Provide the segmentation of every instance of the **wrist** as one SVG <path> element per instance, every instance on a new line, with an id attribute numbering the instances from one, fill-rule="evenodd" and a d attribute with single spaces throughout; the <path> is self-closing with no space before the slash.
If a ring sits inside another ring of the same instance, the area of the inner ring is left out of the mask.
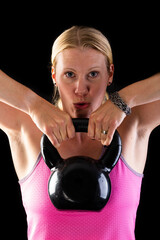
<path id="1" fill-rule="evenodd" d="M 131 93 L 127 87 L 126 87 L 124 88 L 119 91 L 118 92 L 121 98 L 122 98 L 129 108 L 133 108 L 135 106 L 134 101 L 134 96 L 133 98 L 134 94 L 132 94 L 132 91 Z"/>
<path id="2" fill-rule="evenodd" d="M 109 95 L 111 96 L 109 97 L 112 103 L 114 103 L 114 105 L 115 105 L 122 111 L 127 115 L 130 115 L 131 113 L 131 109 L 124 100 L 124 98 L 122 98 L 118 92 L 115 92 Z"/>

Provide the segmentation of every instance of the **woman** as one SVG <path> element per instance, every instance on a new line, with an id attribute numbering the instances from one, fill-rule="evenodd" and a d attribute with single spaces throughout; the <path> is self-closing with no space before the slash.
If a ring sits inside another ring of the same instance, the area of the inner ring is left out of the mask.
<path id="1" fill-rule="evenodd" d="M 106 100 L 106 89 L 112 83 L 114 70 L 111 47 L 104 35 L 95 29 L 84 27 L 72 27 L 61 34 L 53 44 L 52 55 L 52 78 L 55 85 L 55 97 L 57 106 L 52 105 L 29 89 L 12 79 L 0 70 L 0 127 L 8 136 L 15 168 L 21 188 L 23 204 L 27 214 L 28 230 L 28 239 L 78 239 L 122 240 L 135 239 L 134 233 L 136 213 L 139 202 L 142 177 L 146 159 L 149 136 L 153 129 L 159 125 L 160 121 L 160 79 L 160 73 L 147 79 L 128 86 L 113 94 L 110 99 Z M 122 139 L 122 154 L 118 162 L 110 174 L 112 185 L 112 192 L 108 204 L 99 212 L 58 211 L 52 204 L 47 193 L 47 184 L 50 174 L 50 170 L 45 164 L 40 153 L 40 138 L 44 132 L 64 159 L 76 155 L 86 155 L 98 160 L 103 152 L 103 145 L 110 145 L 115 129 L 117 129 Z M 70 118 L 89 118 L 88 134 L 84 133 L 76 133 Z"/>

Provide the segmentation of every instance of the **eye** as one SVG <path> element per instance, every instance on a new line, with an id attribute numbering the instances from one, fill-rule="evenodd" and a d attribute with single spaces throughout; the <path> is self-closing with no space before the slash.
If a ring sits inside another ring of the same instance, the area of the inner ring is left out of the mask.
<path id="1" fill-rule="evenodd" d="M 65 75 L 67 78 L 71 78 L 75 77 L 75 74 L 73 72 L 69 71 L 65 73 Z"/>
<path id="2" fill-rule="evenodd" d="M 93 71 L 89 73 L 89 77 L 94 78 L 98 76 L 99 72 L 95 71 Z"/>

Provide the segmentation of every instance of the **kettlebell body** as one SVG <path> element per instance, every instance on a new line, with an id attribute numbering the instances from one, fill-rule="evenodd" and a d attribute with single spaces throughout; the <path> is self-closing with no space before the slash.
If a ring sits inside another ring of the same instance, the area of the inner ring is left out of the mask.
<path id="1" fill-rule="evenodd" d="M 62 163 L 58 165 L 58 168 L 55 168 L 52 173 L 49 180 L 48 187 L 49 195 L 52 202 L 57 209 L 83 210 L 99 210 L 103 208 L 108 200 L 111 192 L 111 186 L 110 179 L 107 172 L 103 171 L 101 164 L 97 162 L 90 158 L 88 158 L 81 156 L 76 157 L 72 157 L 64 161 L 64 164 Z"/>
<path id="2" fill-rule="evenodd" d="M 49 196 L 53 204 L 57 209 L 62 210 L 81 210 L 98 211 L 102 209 L 107 203 L 109 199 L 111 192 L 111 182 L 109 176 L 110 172 L 117 162 L 120 156 L 121 152 L 121 140 L 117 130 L 114 135 L 113 140 L 109 147 L 105 147 L 106 149 L 103 155 L 100 160 L 95 160 L 91 158 L 83 156 L 77 156 L 71 157 L 67 159 L 62 159 L 58 152 L 50 142 L 47 137 L 43 134 L 41 141 L 41 150 L 43 158 L 47 165 L 51 170 L 51 175 L 48 182 L 48 190 Z M 87 132 L 88 123 L 88 119 L 73 119 L 73 123 L 75 127 L 76 131 L 80 131 Z"/>

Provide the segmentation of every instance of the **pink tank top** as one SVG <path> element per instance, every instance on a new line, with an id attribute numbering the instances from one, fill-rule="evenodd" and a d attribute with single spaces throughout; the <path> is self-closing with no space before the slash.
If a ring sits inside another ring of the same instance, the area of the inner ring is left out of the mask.
<path id="1" fill-rule="evenodd" d="M 51 172 L 44 162 L 43 158 L 40 154 L 31 173 L 19 182 L 20 184 L 23 204 L 27 215 L 28 229 L 28 239 L 31 240 L 95 240 L 131 240 L 135 239 L 134 233 L 137 208 L 139 203 L 141 184 L 143 175 L 137 173 L 130 168 L 122 156 L 110 174 L 111 183 L 112 185 L 112 190 L 110 198 L 107 204 L 100 212 L 80 211 L 58 211 L 52 204 L 48 195 L 48 182 Z"/>

